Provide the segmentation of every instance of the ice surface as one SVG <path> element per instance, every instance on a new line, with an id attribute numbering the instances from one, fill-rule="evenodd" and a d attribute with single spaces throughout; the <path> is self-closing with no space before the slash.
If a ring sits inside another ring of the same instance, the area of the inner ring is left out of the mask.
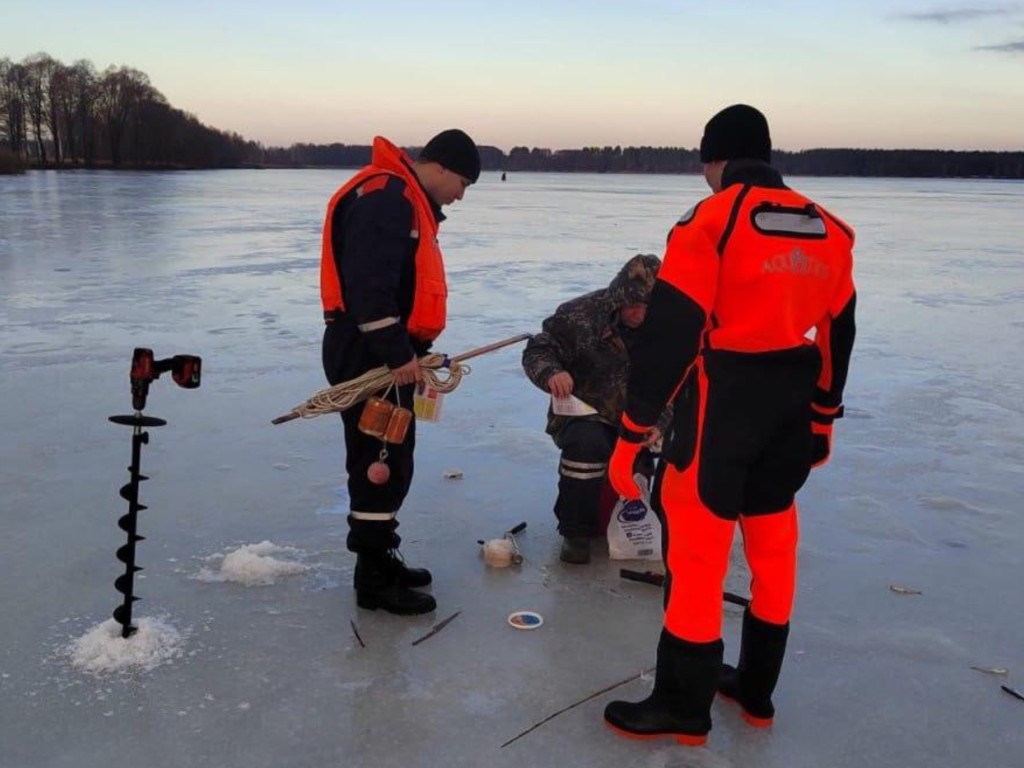
<path id="1" fill-rule="evenodd" d="M 518 346 L 471 361 L 472 372 L 446 402 L 442 423 L 421 427 L 413 492 L 401 514 L 404 556 L 434 570 L 437 615 L 407 619 L 356 609 L 351 585 L 340 425 L 331 415 L 272 427 L 269 421 L 324 386 L 319 360 L 318 251 L 321 220 L 328 197 L 347 175 L 336 171 L 231 171 L 202 173 L 40 173 L 0 178 L 0 564 L 0 767 L 141 766 L 648 766 L 1020 766 L 1024 708 L 998 685 L 1024 686 L 1024 604 L 1019 593 L 1024 483 L 1024 259 L 1024 185 L 991 181 L 792 179 L 858 229 L 859 338 L 833 463 L 814 474 L 803 493 L 800 589 L 772 733 L 754 732 L 728 706 L 716 703 L 708 748 L 625 741 L 603 728 L 600 711 L 613 697 L 640 698 L 651 688 L 649 675 L 564 713 L 503 750 L 500 745 L 559 709 L 652 667 L 660 620 L 660 591 L 624 580 L 603 554 L 585 568 L 560 565 L 553 516 L 557 452 L 542 430 L 548 400 L 520 372 Z M 452 354 L 533 329 L 560 301 L 604 284 L 636 252 L 661 253 L 669 225 L 705 192 L 699 177 L 512 174 L 504 184 L 488 173 L 451 212 L 441 234 L 450 276 L 451 318 L 438 349 Z M 67 649 L 104 627 L 121 596 L 113 590 L 125 503 L 116 492 L 127 479 L 131 432 L 106 417 L 129 412 L 128 367 L 133 346 L 203 356 L 203 386 L 190 392 L 163 378 L 152 386 L 146 413 L 167 419 L 143 449 L 139 531 L 136 618 L 180 633 L 174 652 L 155 666 L 92 674 L 75 665 Z M 497 537 L 522 520 L 523 565 L 489 570 L 476 540 Z M 223 578 L 227 556 L 243 551 L 254 569 L 270 568 L 274 583 L 254 587 Z M 514 610 L 537 610 L 545 623 L 532 633 L 513 630 L 505 619 Z M 740 613 L 726 606 L 727 656 L 735 654 Z M 459 618 L 417 647 L 410 643 L 458 609 Z M 746 573 L 738 560 L 726 588 L 744 593 Z M 307 569 L 285 578 L 266 557 Z M 262 541 L 291 552 L 245 550 Z M 1006 667 L 1007 675 L 986 674 L 970 667 Z"/>

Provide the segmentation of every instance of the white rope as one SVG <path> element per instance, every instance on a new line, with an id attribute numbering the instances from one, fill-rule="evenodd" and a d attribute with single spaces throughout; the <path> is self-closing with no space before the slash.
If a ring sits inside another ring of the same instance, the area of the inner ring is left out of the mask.
<path id="1" fill-rule="evenodd" d="M 280 424 L 298 418 L 311 418 L 327 413 L 344 411 L 365 400 L 372 395 L 395 385 L 393 373 L 388 367 L 382 366 L 371 370 L 357 377 L 316 393 L 305 402 L 297 406 L 288 413 L 271 420 L 273 424 Z M 521 334 L 471 350 L 451 358 L 441 354 L 432 353 L 418 359 L 424 381 L 437 392 L 446 394 L 455 390 L 464 376 L 471 372 L 470 367 L 461 362 L 477 356 L 489 353 L 530 338 L 530 334 Z"/>
<path id="2" fill-rule="evenodd" d="M 370 370 L 356 378 L 317 392 L 305 402 L 293 408 L 291 413 L 302 418 L 311 418 L 328 413 L 344 411 L 365 400 L 376 393 L 387 389 L 395 383 L 392 370 L 385 366 Z M 446 356 L 438 354 L 430 354 L 418 359 L 424 380 L 432 389 L 443 394 L 454 391 L 471 369 L 468 365 L 452 362 L 445 368 Z"/>

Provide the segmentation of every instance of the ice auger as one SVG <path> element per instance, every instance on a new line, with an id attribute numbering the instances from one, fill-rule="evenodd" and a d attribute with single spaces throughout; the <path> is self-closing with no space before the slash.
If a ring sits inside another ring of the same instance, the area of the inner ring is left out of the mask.
<path id="1" fill-rule="evenodd" d="M 160 418 L 143 415 L 150 384 L 169 370 L 175 383 L 188 390 L 200 386 L 201 358 L 190 355 L 178 355 L 162 360 L 155 360 L 152 350 L 147 348 L 135 348 L 130 373 L 130 384 L 134 414 L 110 416 L 109 420 L 114 423 L 133 427 L 131 464 L 128 468 L 131 481 L 120 488 L 120 496 L 128 502 L 128 512 L 118 519 L 118 526 L 127 533 L 127 542 L 116 550 L 116 558 L 125 564 L 125 572 L 115 580 L 115 589 L 124 595 L 122 604 L 114 609 L 113 618 L 122 625 L 121 638 L 129 638 L 137 629 L 132 623 L 132 604 L 140 598 L 134 597 L 134 574 L 143 569 L 135 565 L 136 543 L 146 538 L 137 533 L 137 513 L 148 508 L 139 502 L 139 484 L 149 478 L 140 473 L 141 446 L 149 442 L 149 434 L 142 428 L 164 426 L 167 422 Z"/>

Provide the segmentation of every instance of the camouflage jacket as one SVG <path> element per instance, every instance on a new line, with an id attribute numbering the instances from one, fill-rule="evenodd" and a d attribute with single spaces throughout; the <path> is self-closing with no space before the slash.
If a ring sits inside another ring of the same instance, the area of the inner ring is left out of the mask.
<path id="1" fill-rule="evenodd" d="M 595 419 L 617 427 L 625 404 L 630 367 L 629 347 L 635 332 L 619 323 L 619 309 L 626 304 L 647 302 L 660 262 L 656 256 L 638 255 L 629 260 L 608 287 L 565 302 L 557 308 L 554 314 L 543 321 L 541 333 L 534 335 L 527 344 L 522 355 L 522 364 L 527 377 L 547 394 L 549 378 L 564 370 L 574 378 L 573 395 L 597 410 L 597 414 L 582 418 Z M 546 433 L 556 436 L 573 417 L 553 415 L 549 407 Z M 664 417 L 658 424 L 668 423 Z"/>

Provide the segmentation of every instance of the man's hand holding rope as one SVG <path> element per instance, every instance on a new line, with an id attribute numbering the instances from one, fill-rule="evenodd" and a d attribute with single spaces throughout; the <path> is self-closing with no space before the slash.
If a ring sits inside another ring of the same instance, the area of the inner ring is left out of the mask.
<path id="1" fill-rule="evenodd" d="M 390 369 L 392 375 L 396 384 L 400 386 L 419 382 L 423 380 L 423 375 L 419 360 L 414 356 L 410 361 L 400 367 Z"/>

